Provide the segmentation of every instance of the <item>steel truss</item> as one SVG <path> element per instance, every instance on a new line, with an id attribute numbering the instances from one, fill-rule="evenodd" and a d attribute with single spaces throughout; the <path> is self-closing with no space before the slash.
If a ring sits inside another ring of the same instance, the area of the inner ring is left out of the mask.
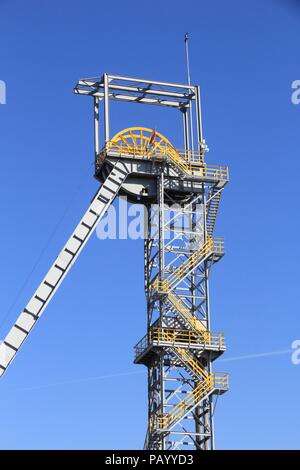
<path id="1" fill-rule="evenodd" d="M 204 157 L 207 147 L 203 138 L 199 87 L 105 74 L 101 77 L 79 80 L 74 93 L 94 96 L 95 177 L 102 183 L 86 212 L 33 295 L 0 346 L 0 378 L 4 374 L 50 302 L 91 236 L 97 225 L 118 195 L 129 195 L 132 201 L 144 204 L 148 210 L 148 221 L 144 252 L 145 288 L 147 303 L 147 333 L 135 347 L 135 363 L 147 365 L 148 373 L 148 427 L 145 442 L 146 449 L 179 449 L 188 447 L 201 450 L 214 449 L 213 404 L 214 398 L 228 389 L 227 374 L 212 372 L 212 364 L 225 350 L 223 333 L 212 333 L 210 322 L 209 277 L 211 267 L 224 255 L 224 241 L 214 237 L 214 228 L 223 189 L 228 180 L 228 167 L 206 164 Z M 110 100 L 115 100 L 172 107 L 181 112 L 183 128 L 183 150 L 175 149 L 169 140 L 157 131 L 142 127 L 127 128 L 110 138 Z M 104 145 L 100 149 L 100 103 L 103 99 L 103 112 Z"/>
<path id="2" fill-rule="evenodd" d="M 192 396 L 202 382 L 212 375 L 212 361 L 225 350 L 223 336 L 220 342 L 202 344 L 191 340 L 190 334 L 194 332 L 192 326 L 173 306 L 164 292 L 160 294 L 154 286 L 171 276 L 194 254 L 205 244 L 209 237 L 206 225 L 208 206 L 206 202 L 212 189 L 210 185 L 203 185 L 203 191 L 196 195 L 192 193 L 186 197 L 183 203 L 179 204 L 174 201 L 164 186 L 164 177 L 163 172 L 158 179 L 158 205 L 153 209 L 148 208 L 148 235 L 145 241 L 145 287 L 147 299 L 147 340 L 136 346 L 136 362 L 145 364 L 148 368 L 148 430 L 144 448 L 165 450 L 169 449 L 192 448 L 201 450 L 214 449 L 213 416 L 213 401 L 216 394 L 222 393 L 228 388 L 227 376 L 223 374 L 221 387 L 211 387 L 200 400 L 189 400 L 185 405 L 186 397 Z M 190 313 L 192 318 L 199 321 L 202 331 L 210 332 L 209 286 L 209 274 L 212 264 L 220 258 L 220 253 L 213 252 L 186 272 L 182 272 L 172 292 Z M 176 409 L 180 411 L 173 419 L 164 418 L 172 415 Z M 198 366 L 201 375 L 196 374 Z M 189 357 L 192 362 L 189 366 Z"/>

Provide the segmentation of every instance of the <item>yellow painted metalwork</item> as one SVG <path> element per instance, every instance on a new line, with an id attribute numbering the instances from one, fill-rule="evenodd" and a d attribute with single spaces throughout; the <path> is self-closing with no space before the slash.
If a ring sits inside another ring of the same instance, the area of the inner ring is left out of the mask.
<path id="1" fill-rule="evenodd" d="M 209 375 L 190 392 L 188 393 L 186 398 L 173 407 L 169 414 L 167 413 L 157 416 L 157 424 L 159 428 L 164 429 L 168 429 L 175 423 L 179 420 L 191 409 L 198 403 L 211 393 L 213 390 L 217 389 L 221 391 L 223 390 L 227 390 L 228 386 L 228 375 L 221 373 L 216 373 Z"/>
<path id="2" fill-rule="evenodd" d="M 169 160 L 177 166 L 183 172 L 190 175 L 199 172 L 204 175 L 207 171 L 205 167 L 204 168 L 203 154 L 189 151 L 182 154 L 177 151 L 168 139 L 159 132 L 155 131 L 153 143 L 150 142 L 151 136 L 153 136 L 153 130 L 149 128 L 139 127 L 132 127 L 123 130 L 116 134 L 106 145 L 106 150 L 113 150 L 117 151 L 122 155 L 131 155 L 135 157 L 139 157 L 155 159 L 165 159 Z M 221 172 L 217 167 L 209 170 L 212 175 L 216 172 Z M 199 168 L 199 164 L 201 164 L 201 168 Z"/>
<path id="3" fill-rule="evenodd" d="M 224 243 L 223 239 L 215 239 L 211 237 L 183 263 L 179 266 L 166 278 L 160 281 L 156 279 L 153 285 L 154 288 L 162 292 L 168 293 L 174 286 L 177 283 L 181 280 L 192 270 L 200 263 L 202 259 L 205 259 L 209 254 L 216 253 L 222 254 L 224 251 Z"/>
<path id="4" fill-rule="evenodd" d="M 184 330 L 173 328 L 151 328 L 149 335 L 149 341 L 151 342 L 155 341 L 160 342 L 168 342 L 174 344 L 179 343 L 189 345 L 200 345 L 204 343 L 207 346 L 213 346 L 221 348 L 225 346 L 223 333 L 213 333 L 207 330 L 203 327 L 204 328 L 196 332 L 193 330 Z"/>

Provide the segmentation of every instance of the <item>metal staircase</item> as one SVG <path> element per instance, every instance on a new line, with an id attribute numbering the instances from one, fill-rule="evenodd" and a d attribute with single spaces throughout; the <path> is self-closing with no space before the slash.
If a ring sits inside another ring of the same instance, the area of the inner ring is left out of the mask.
<path id="1" fill-rule="evenodd" d="M 190 343 L 191 334 L 208 348 L 212 345 L 212 338 L 220 348 L 223 338 L 208 331 L 206 327 L 197 317 L 192 314 L 191 309 L 187 307 L 175 291 L 177 286 L 201 264 L 205 263 L 208 259 L 217 260 L 224 254 L 224 240 L 210 237 L 199 249 L 195 251 L 182 263 L 161 280 L 157 275 L 151 286 L 163 300 L 166 307 L 182 321 L 187 330 L 182 330 L 166 328 L 151 328 L 148 340 L 155 341 L 159 344 L 164 344 L 166 350 L 186 371 L 191 377 L 195 383 L 194 388 L 188 392 L 186 397 L 173 406 L 169 413 L 157 413 L 155 419 L 156 432 L 170 432 L 174 426 L 178 425 L 185 416 L 213 393 L 224 393 L 228 388 L 228 374 L 211 373 L 203 366 L 198 357 L 187 348 L 181 347 L 188 338 L 190 350 L 194 347 Z M 148 346 L 148 342 L 143 345 Z"/>
<path id="2" fill-rule="evenodd" d="M 200 87 L 104 74 L 100 79 L 81 79 L 74 92 L 94 97 L 95 117 L 95 129 L 99 128 L 98 111 L 100 102 L 104 102 L 104 146 L 101 151 L 96 137 L 96 177 L 103 180 L 102 163 L 105 159 L 123 158 L 133 167 L 133 176 L 126 182 L 130 198 L 133 194 L 148 207 L 153 203 L 157 205 L 157 222 L 148 217 L 147 234 L 145 242 L 145 290 L 147 302 L 147 333 L 135 347 L 135 363 L 146 365 L 148 374 L 148 427 L 145 442 L 145 449 L 164 450 L 192 447 L 198 450 L 214 449 L 213 401 L 215 393 L 223 393 L 227 388 L 227 375 L 212 373 L 212 363 L 225 349 L 223 334 L 210 333 L 209 276 L 211 266 L 223 256 L 223 245 L 212 238 L 222 190 L 229 180 L 228 167 L 209 164 L 203 159 L 206 147 L 202 129 Z M 110 138 L 110 100 L 114 100 L 170 107 L 179 110 L 183 133 L 182 149 L 175 149 L 171 142 L 154 129 L 142 127 L 129 127 Z M 188 219 L 189 226 L 180 238 L 175 222 L 165 224 L 165 216 L 174 203 L 180 206 L 178 212 Z M 170 242 L 165 236 L 167 232 L 172 233 Z"/>
<path id="3" fill-rule="evenodd" d="M 213 165 L 209 165 L 204 162 L 203 152 L 199 154 L 188 153 L 175 149 L 168 139 L 155 130 L 155 142 L 151 145 L 151 137 L 154 131 L 150 128 L 138 127 L 132 127 L 123 130 L 117 134 L 110 140 L 106 144 L 99 155 L 99 160 L 108 155 L 148 159 L 156 161 L 166 161 L 183 177 L 191 177 L 211 180 L 212 181 L 228 181 L 228 170 L 226 166 Z"/>
<path id="4" fill-rule="evenodd" d="M 183 348 L 173 347 L 169 349 L 171 353 L 177 358 L 189 374 L 192 374 L 195 380 L 203 380 L 207 378 L 208 374 L 206 370 L 201 365 L 198 359 L 194 357 L 192 353 Z"/>
<path id="5" fill-rule="evenodd" d="M 176 287 L 179 282 L 183 281 L 188 274 L 193 270 L 201 263 L 203 263 L 206 259 L 212 255 L 216 255 L 217 258 L 223 256 L 224 252 L 224 243 L 223 239 L 213 239 L 211 236 L 205 243 L 181 264 L 166 278 L 162 280 L 155 280 L 153 287 L 157 289 L 160 292 L 167 293 Z"/>

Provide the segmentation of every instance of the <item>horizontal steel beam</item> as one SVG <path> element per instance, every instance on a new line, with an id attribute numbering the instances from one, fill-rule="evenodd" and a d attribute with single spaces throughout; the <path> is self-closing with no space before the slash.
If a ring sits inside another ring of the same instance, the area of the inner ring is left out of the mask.
<path id="1" fill-rule="evenodd" d="M 138 78 L 127 77 L 123 76 L 113 75 L 108 75 L 109 80 L 115 80 L 130 81 L 135 82 L 153 84 L 151 85 L 165 86 L 177 88 L 182 88 L 189 89 L 195 91 L 195 86 L 184 84 L 178 84 L 170 82 L 164 82 L 149 80 Z"/>
<path id="2" fill-rule="evenodd" d="M 116 93 L 109 93 L 109 98 L 113 100 L 117 100 L 131 102 L 136 103 L 149 104 L 172 107 L 180 109 L 183 108 L 187 108 L 190 106 L 186 102 L 182 102 L 151 98 L 133 96 Z M 104 92 L 93 90 L 83 89 L 75 87 L 74 89 L 74 93 L 77 94 L 87 95 L 99 97 L 101 101 L 104 97 Z"/>

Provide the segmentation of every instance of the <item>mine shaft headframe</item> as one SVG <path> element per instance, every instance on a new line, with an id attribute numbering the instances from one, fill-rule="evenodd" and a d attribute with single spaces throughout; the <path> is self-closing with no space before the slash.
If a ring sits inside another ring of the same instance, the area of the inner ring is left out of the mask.
<path id="1" fill-rule="evenodd" d="M 99 102 L 104 100 L 104 127 L 105 143 L 109 142 L 110 138 L 110 124 L 109 101 L 114 100 L 125 102 L 171 107 L 182 111 L 183 121 L 184 145 L 187 150 L 194 150 L 194 140 L 193 135 L 196 129 L 198 151 L 200 152 L 206 149 L 205 141 L 203 140 L 202 129 L 200 87 L 196 85 L 181 84 L 149 80 L 145 79 L 114 75 L 105 74 L 99 77 L 80 79 L 77 83 L 74 89 L 74 93 L 94 97 L 95 135 L 95 153 L 98 154 L 100 149 L 99 138 Z M 192 113 L 194 107 L 195 115 L 195 129 L 194 129 Z"/>

